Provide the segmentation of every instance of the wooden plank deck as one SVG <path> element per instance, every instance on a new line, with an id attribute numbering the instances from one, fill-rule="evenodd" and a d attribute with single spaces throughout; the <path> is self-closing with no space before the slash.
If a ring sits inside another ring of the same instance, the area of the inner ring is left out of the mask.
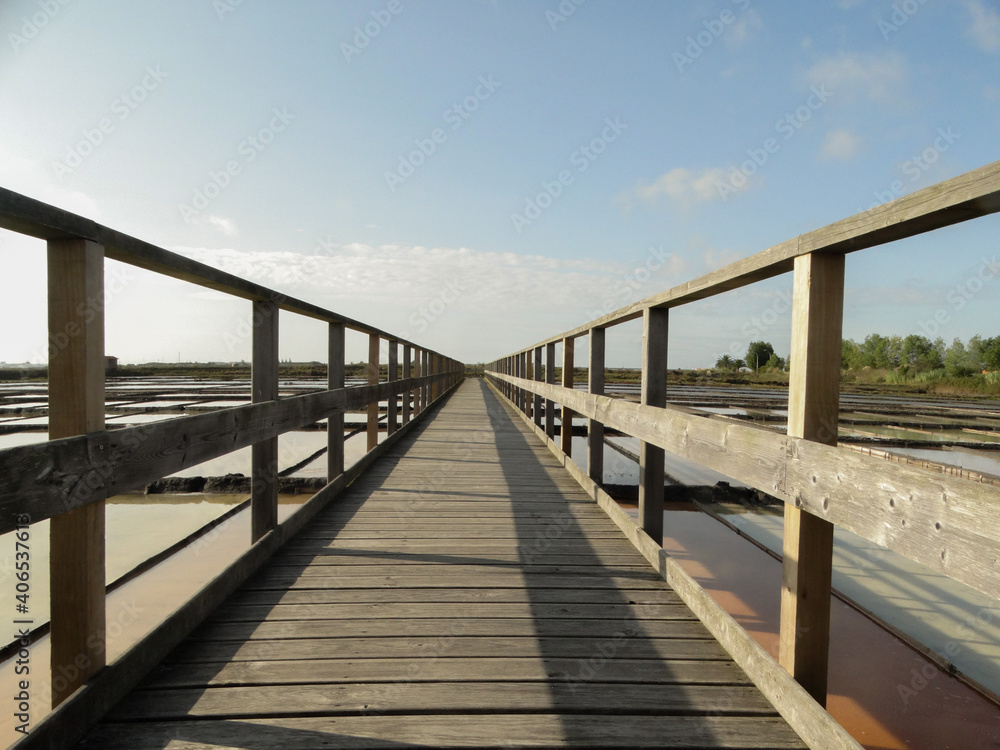
<path id="1" fill-rule="evenodd" d="M 445 747 L 667 747 L 800 748 L 804 745 L 701 624 L 618 529 L 534 437 L 479 380 L 465 381 L 441 408 L 366 473 L 227 602 L 88 735 L 80 747 L 128 750 L 195 748 L 263 749 Z"/>

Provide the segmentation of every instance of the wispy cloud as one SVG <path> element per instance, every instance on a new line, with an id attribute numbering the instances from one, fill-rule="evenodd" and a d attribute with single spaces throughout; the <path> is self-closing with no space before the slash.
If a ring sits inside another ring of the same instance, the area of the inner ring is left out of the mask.
<path id="1" fill-rule="evenodd" d="M 662 175 L 651 183 L 637 186 L 625 197 L 652 204 L 666 198 L 686 207 L 696 204 L 722 199 L 723 195 L 719 188 L 720 183 L 726 183 L 726 171 L 721 168 L 690 169 L 683 167 L 677 167 Z"/>
<path id="2" fill-rule="evenodd" d="M 491 339 L 481 342 L 483 357 L 504 349 L 496 337 L 527 337 L 538 326 L 552 327 L 552 310 L 561 310 L 567 328 L 593 317 L 592 311 L 616 308 L 674 285 L 689 264 L 678 254 L 653 248 L 619 252 L 615 261 L 564 258 L 479 251 L 474 249 L 352 243 L 308 252 L 243 252 L 235 249 L 180 247 L 177 252 L 234 274 L 353 317 L 382 326 L 402 336 L 425 340 L 423 333 L 467 337 L 469 331 L 491 331 Z M 448 308 L 429 325 L 421 310 L 449 289 Z M 502 310 L 506 324 L 498 331 L 496 314 Z M 372 300 L 380 300 L 373 309 Z"/>
<path id="3" fill-rule="evenodd" d="M 988 5 L 981 0 L 966 0 L 965 5 L 970 17 L 970 24 L 968 28 L 968 34 L 983 51 L 992 54 L 1000 53 L 1000 11 L 995 7 Z"/>
<path id="4" fill-rule="evenodd" d="M 828 132 L 825 137 L 820 154 L 823 159 L 839 161 L 849 161 L 859 153 L 863 140 L 849 129 L 835 129 Z"/>
<path id="5" fill-rule="evenodd" d="M 843 52 L 835 56 L 823 58 L 808 70 L 806 75 L 809 85 L 824 85 L 836 92 L 838 100 L 850 100 L 854 98 L 863 98 L 880 103 L 893 103 L 903 99 L 908 79 L 908 71 L 904 58 L 893 50 L 880 55 Z"/>
<path id="6" fill-rule="evenodd" d="M 235 236 L 239 233 L 235 221 L 232 219 L 215 215 L 211 215 L 208 220 L 211 225 L 219 230 L 224 234 L 228 236 Z"/>

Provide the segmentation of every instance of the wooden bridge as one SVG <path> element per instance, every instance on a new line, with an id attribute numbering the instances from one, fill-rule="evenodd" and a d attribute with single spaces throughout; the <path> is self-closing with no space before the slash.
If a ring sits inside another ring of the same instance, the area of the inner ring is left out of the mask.
<path id="1" fill-rule="evenodd" d="M 1000 521 L 997 488 L 836 448 L 845 254 L 1000 211 L 1000 162 L 787 242 L 493 362 L 482 379 L 463 380 L 461 363 L 384 331 L 213 269 L 10 191 L 0 190 L 0 226 L 48 241 L 49 277 L 49 442 L 0 451 L 0 533 L 51 517 L 51 669 L 77 664 L 78 680 L 53 679 L 53 710 L 16 747 L 218 748 L 591 746 L 860 748 L 825 711 L 832 533 L 836 524 L 1000 599 Z M 253 404 L 136 428 L 106 430 L 104 420 L 103 266 L 105 256 L 247 299 L 253 306 Z M 104 499 L 245 446 L 253 446 L 252 546 L 224 572 L 112 664 L 105 664 Z M 780 663 L 771 658 L 661 548 L 664 450 L 693 459 L 786 501 Z M 795 271 L 788 435 L 697 414 L 665 403 L 668 309 L 790 271 Z M 277 435 L 323 420 L 329 423 L 329 483 L 288 519 L 277 522 Z M 304 396 L 278 398 L 278 311 L 316 318 L 329 325 L 329 389 Z M 605 329 L 641 317 L 644 321 L 642 398 L 638 405 L 603 395 Z M 601 489 L 604 427 L 641 439 L 639 524 Z M 369 385 L 344 388 L 344 340 L 347 327 L 369 336 Z M 345 472 L 343 413 L 367 410 L 369 453 Z M 576 414 L 589 420 L 586 471 L 570 461 L 572 431 L 556 426 L 557 407 L 563 425 Z M 588 391 L 573 390 L 574 341 L 589 338 Z M 388 439 L 378 442 L 379 401 L 387 402 Z M 388 379 L 379 383 L 380 348 L 388 342 Z"/>

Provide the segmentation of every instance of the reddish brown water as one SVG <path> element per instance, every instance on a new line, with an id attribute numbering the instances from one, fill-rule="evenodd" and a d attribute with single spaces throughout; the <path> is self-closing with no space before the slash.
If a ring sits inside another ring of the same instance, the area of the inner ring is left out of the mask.
<path id="1" fill-rule="evenodd" d="M 864 746 L 873 750 L 968 750 L 1000 747 L 1000 707 L 942 670 L 867 617 L 836 598 L 832 602 L 828 711 Z M 691 511 L 688 505 L 672 506 L 665 515 L 664 548 L 768 651 L 777 658 L 781 567 L 779 562 L 704 513 Z"/>

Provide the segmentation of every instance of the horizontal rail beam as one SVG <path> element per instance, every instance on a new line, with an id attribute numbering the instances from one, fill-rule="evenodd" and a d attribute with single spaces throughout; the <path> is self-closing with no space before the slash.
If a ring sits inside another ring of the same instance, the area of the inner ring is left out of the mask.
<path id="1" fill-rule="evenodd" d="M 848 253 L 914 236 L 947 226 L 1000 211 L 1000 161 L 998 161 L 791 239 L 701 277 L 625 306 L 568 331 L 538 342 L 520 351 L 587 335 L 592 328 L 603 328 L 641 318 L 645 309 L 653 307 L 675 307 L 729 291 L 792 271 L 795 257 L 815 252 Z"/>
<path id="2" fill-rule="evenodd" d="M 487 371 L 487 377 L 525 389 L 566 406 L 574 412 L 689 459 L 767 493 L 978 590 L 995 599 L 1000 599 L 1000 517 L 996 512 L 1000 494 L 995 487 L 937 473 L 924 468 L 890 463 L 874 457 L 730 421 L 695 415 L 674 407 L 658 408 Z"/>
<path id="3" fill-rule="evenodd" d="M 105 257 L 130 265 L 245 299 L 273 302 L 283 310 L 327 322 L 339 322 L 353 330 L 398 340 L 402 343 L 417 346 L 413 342 L 401 339 L 388 332 L 279 292 L 117 231 L 86 218 L 4 188 L 0 188 L 0 228 L 45 240 L 57 238 L 84 238 L 105 246 Z"/>
<path id="4" fill-rule="evenodd" d="M 442 373 L 407 380 L 338 389 L 233 408 L 119 430 L 106 430 L 74 437 L 0 450 L 0 475 L 5 478 L 0 491 L 0 534 L 12 530 L 19 513 L 30 513 L 33 523 L 145 485 L 151 481 L 291 430 L 296 430 L 339 412 L 363 409 L 367 404 L 387 399 L 400 388 L 411 388 L 450 376 Z"/>

